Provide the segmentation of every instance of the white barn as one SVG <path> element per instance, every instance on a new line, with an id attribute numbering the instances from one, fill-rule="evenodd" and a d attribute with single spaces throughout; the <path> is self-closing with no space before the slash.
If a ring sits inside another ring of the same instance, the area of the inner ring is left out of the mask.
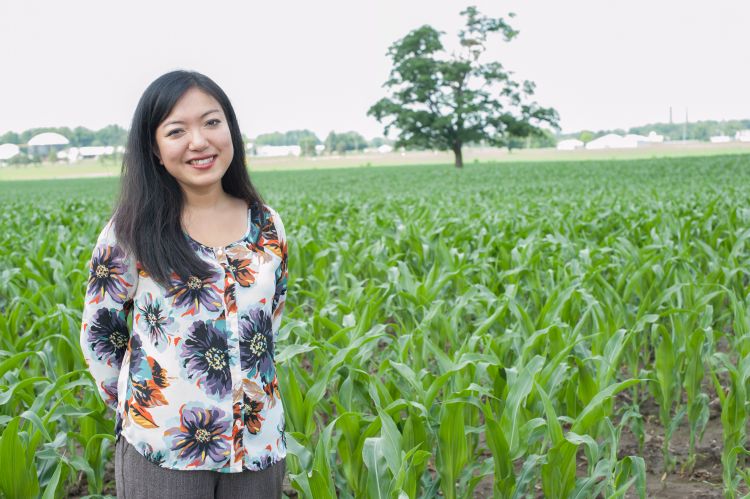
<path id="1" fill-rule="evenodd" d="M 587 150 L 598 150 L 614 148 L 624 148 L 629 147 L 623 136 L 614 133 L 610 133 L 595 139 L 589 142 L 585 146 Z"/>
<path id="2" fill-rule="evenodd" d="M 652 130 L 648 135 L 646 140 L 650 143 L 663 143 L 664 141 L 664 136 L 659 134 Z"/>
<path id="3" fill-rule="evenodd" d="M 260 157 L 269 157 L 292 156 L 301 156 L 301 149 L 299 145 L 283 146 L 276 146 L 264 145 L 264 146 L 255 146 L 256 155 Z"/>
<path id="4" fill-rule="evenodd" d="M 574 150 L 576 149 L 580 149 L 584 147 L 584 143 L 580 140 L 576 139 L 565 139 L 567 140 L 562 140 L 558 142 L 556 146 L 557 150 L 566 151 Z"/>
<path id="5" fill-rule="evenodd" d="M 637 134 L 626 134 L 624 137 L 623 146 L 627 148 L 635 148 L 642 144 L 646 144 L 651 141 L 645 136 Z"/>
<path id="6" fill-rule="evenodd" d="M 72 147 L 66 150 L 57 153 L 57 158 L 61 160 L 66 160 L 71 163 L 78 161 L 78 160 L 87 158 L 94 159 L 104 155 L 109 155 L 114 154 L 115 150 L 116 150 L 114 146 L 86 146 L 82 147 Z"/>

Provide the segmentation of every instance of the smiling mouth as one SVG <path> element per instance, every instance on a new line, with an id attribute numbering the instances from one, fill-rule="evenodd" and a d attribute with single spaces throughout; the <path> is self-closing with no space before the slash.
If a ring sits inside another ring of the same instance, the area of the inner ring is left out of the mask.
<path id="1" fill-rule="evenodd" d="M 195 166 L 205 166 L 211 163 L 215 160 L 216 156 L 211 156 L 206 158 L 193 160 L 189 161 L 188 163 Z"/>

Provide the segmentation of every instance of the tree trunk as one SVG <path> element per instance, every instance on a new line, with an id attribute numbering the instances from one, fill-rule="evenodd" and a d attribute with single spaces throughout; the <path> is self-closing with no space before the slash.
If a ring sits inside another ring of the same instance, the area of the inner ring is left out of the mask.
<path id="1" fill-rule="evenodd" d="M 454 144 L 453 149 L 453 150 L 455 157 L 455 167 L 458 168 L 462 168 L 463 166 L 462 149 L 462 144 L 458 143 L 459 144 Z"/>

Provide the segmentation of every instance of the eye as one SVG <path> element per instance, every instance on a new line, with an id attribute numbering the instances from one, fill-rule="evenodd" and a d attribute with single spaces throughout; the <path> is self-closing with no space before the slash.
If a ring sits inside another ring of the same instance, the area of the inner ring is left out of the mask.
<path id="1" fill-rule="evenodd" d="M 207 127 L 208 126 L 216 126 L 222 122 L 218 119 L 211 119 L 206 122 Z"/>
<path id="2" fill-rule="evenodd" d="M 168 131 L 166 135 L 167 137 L 174 136 L 182 132 L 182 129 L 173 129 L 169 131 Z"/>

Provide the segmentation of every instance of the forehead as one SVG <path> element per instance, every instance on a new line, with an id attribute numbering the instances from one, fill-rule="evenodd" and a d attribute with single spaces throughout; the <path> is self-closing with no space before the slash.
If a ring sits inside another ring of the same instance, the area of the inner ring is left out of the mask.
<path id="1" fill-rule="evenodd" d="M 221 105 L 215 98 L 200 88 L 192 87 L 185 92 L 177 101 L 171 111 L 163 121 L 162 124 L 167 124 L 172 121 L 184 121 L 199 118 L 209 111 L 215 110 L 219 112 L 223 112 Z"/>

